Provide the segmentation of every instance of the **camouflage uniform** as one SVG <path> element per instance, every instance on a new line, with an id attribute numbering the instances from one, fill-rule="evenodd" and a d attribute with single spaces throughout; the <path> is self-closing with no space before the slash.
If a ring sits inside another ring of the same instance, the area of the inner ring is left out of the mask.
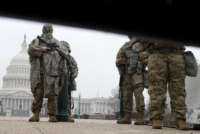
<path id="1" fill-rule="evenodd" d="M 69 67 L 71 76 L 73 76 L 72 80 L 71 78 L 71 84 L 73 85 L 70 85 L 70 89 L 69 89 L 72 93 L 72 91 L 76 91 L 76 83 L 75 79 L 78 75 L 78 68 L 77 63 L 73 57 L 71 55 L 70 57 L 70 61 L 71 65 Z M 68 108 L 69 115 L 71 115 L 72 103 L 72 95 L 70 92 L 70 96 L 69 100 L 70 104 Z"/>
<path id="2" fill-rule="evenodd" d="M 36 113 L 40 112 L 42 105 L 43 101 L 43 97 L 49 98 L 48 99 L 48 114 L 51 116 L 55 116 L 57 107 L 56 102 L 56 97 L 61 88 L 59 75 L 61 57 L 57 51 L 52 51 L 50 50 L 46 52 L 42 51 L 44 47 L 48 48 L 47 44 L 46 44 L 42 42 L 37 38 L 33 40 L 29 46 L 28 53 L 30 57 L 31 70 L 30 71 L 31 90 L 33 94 L 34 98 L 34 100 L 32 104 L 32 113 Z M 59 47 L 59 43 L 55 38 L 51 37 L 49 39 L 49 35 L 46 35 L 44 31 L 43 32 L 43 33 L 40 38 L 44 40 L 49 43 L 56 43 Z M 44 26 L 43 29 L 44 30 Z"/>
<path id="3" fill-rule="evenodd" d="M 120 73 L 120 74 L 124 76 L 122 83 L 123 100 L 124 110 L 126 112 L 132 112 L 133 108 L 133 92 L 134 92 L 136 103 L 136 108 L 137 112 L 144 112 L 144 106 L 145 106 L 144 102 L 143 89 L 144 91 L 143 80 L 143 75 L 142 71 L 139 71 L 135 68 L 129 68 L 128 61 L 129 63 L 130 57 L 134 56 L 133 53 L 133 51 L 131 45 L 134 42 L 131 40 L 123 45 L 122 47 L 119 51 L 117 55 L 117 59 L 116 64 Z M 141 60 L 140 62 L 139 59 L 137 64 L 143 66 Z M 123 67 L 125 68 L 125 72 L 121 72 L 121 67 Z"/>
<path id="4" fill-rule="evenodd" d="M 67 98 L 69 103 L 67 106 L 68 106 L 67 111 L 68 109 L 68 114 L 71 115 L 72 99 L 71 92 L 76 90 L 76 83 L 75 78 L 77 77 L 78 73 L 78 68 L 77 63 L 74 58 L 70 55 L 71 50 L 69 44 L 65 41 L 61 41 L 61 44 L 60 42 L 61 47 L 60 47 L 67 55 L 68 53 L 69 61 L 68 60 L 69 64 L 67 64 L 67 62 L 64 58 L 63 61 L 63 73 L 66 73 L 64 74 L 68 73 L 71 77 L 71 85 L 69 85 L 69 91 L 68 95 L 69 97 Z"/>
<path id="5" fill-rule="evenodd" d="M 185 76 L 186 78 L 185 71 L 184 60 L 183 53 L 185 49 L 184 47 L 180 45 L 167 43 L 159 41 L 150 46 L 150 53 L 151 53 L 148 60 L 149 79 L 149 83 L 150 105 L 150 119 L 155 120 L 162 120 L 164 112 L 165 106 L 166 95 L 167 89 L 168 89 L 171 100 L 170 102 L 171 104 L 172 113 L 174 113 L 176 119 L 179 120 L 185 120 L 186 108 L 185 100 L 186 96 L 185 87 Z"/>

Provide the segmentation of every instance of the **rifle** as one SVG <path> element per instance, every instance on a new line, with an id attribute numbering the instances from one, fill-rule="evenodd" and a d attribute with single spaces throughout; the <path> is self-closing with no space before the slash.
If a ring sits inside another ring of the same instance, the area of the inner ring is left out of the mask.
<path id="1" fill-rule="evenodd" d="M 51 52 L 52 51 L 56 50 L 56 48 L 60 47 L 55 43 L 49 43 L 40 37 L 38 36 L 36 37 L 40 40 L 39 41 L 47 45 L 48 49 L 49 47 Z"/>
<path id="2" fill-rule="evenodd" d="M 124 79 L 125 67 L 126 66 L 122 65 L 118 67 L 120 73 L 119 88 L 119 92 L 120 106 L 120 113 L 119 111 L 120 116 L 119 119 L 122 119 L 124 116 L 125 115 L 123 101 L 123 97 L 122 84 Z"/>
<path id="3" fill-rule="evenodd" d="M 39 41 L 47 45 L 48 48 L 50 48 L 49 52 L 50 51 L 57 51 L 61 57 L 65 58 L 67 62 L 68 65 L 72 64 L 70 63 L 70 59 L 69 55 L 65 54 L 64 52 L 59 49 L 58 50 L 59 46 L 55 43 L 49 43 L 40 37 L 38 36 L 36 37 L 40 40 Z"/>
<path id="4" fill-rule="evenodd" d="M 124 116 L 125 115 L 123 103 L 123 97 L 122 84 L 123 79 L 124 79 L 122 74 L 120 75 L 119 88 L 119 92 L 120 106 L 120 114 L 119 112 L 120 116 L 119 118 L 122 119 Z"/>
<path id="5" fill-rule="evenodd" d="M 72 76 L 70 72 L 68 73 L 69 79 L 68 80 L 69 84 L 68 87 L 69 91 L 68 89 L 68 94 L 70 98 L 71 99 L 71 92 L 73 88 L 73 81 L 72 83 L 73 79 L 72 81 Z M 71 100 L 70 100 L 70 101 L 71 101 Z"/>

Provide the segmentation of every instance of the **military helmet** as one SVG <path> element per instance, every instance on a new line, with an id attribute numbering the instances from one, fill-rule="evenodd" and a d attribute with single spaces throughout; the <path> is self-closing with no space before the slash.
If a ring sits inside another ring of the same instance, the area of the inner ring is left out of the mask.
<path id="1" fill-rule="evenodd" d="M 50 24 L 45 24 L 42 29 L 42 32 L 45 33 L 53 33 L 53 26 Z"/>
<path id="2" fill-rule="evenodd" d="M 65 41 L 60 41 L 61 44 L 67 49 L 70 54 L 71 50 L 69 43 L 68 43 Z"/>

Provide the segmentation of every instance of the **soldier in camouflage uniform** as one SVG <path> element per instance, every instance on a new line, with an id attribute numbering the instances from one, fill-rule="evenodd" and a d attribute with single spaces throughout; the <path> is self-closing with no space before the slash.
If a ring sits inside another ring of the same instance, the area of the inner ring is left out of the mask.
<path id="1" fill-rule="evenodd" d="M 71 116 L 72 102 L 72 94 L 71 92 L 76 90 L 76 83 L 75 79 L 78 75 L 78 68 L 77 63 L 74 58 L 70 55 L 71 51 L 69 44 L 65 41 L 60 41 L 61 49 L 65 51 L 65 53 L 69 55 L 69 59 L 68 64 L 65 58 L 64 61 L 64 63 L 63 68 L 64 66 L 63 70 L 64 69 L 63 71 L 66 75 L 66 72 L 69 76 L 70 74 L 70 83 L 69 88 L 68 92 L 69 91 L 68 95 L 69 97 L 67 103 L 68 101 L 68 109 L 67 107 L 69 117 L 68 118 L 68 122 L 74 122 L 74 120 Z"/>
<path id="2" fill-rule="evenodd" d="M 187 125 L 185 124 L 185 120 L 186 110 L 187 110 L 185 101 L 186 97 L 185 84 L 185 69 L 183 53 L 185 49 L 183 45 L 171 43 L 170 42 L 158 41 L 153 41 L 147 45 L 149 54 L 150 54 L 148 60 L 148 74 L 149 84 L 150 106 L 150 118 L 152 121 L 152 128 L 157 129 L 161 129 L 162 127 L 162 123 L 165 106 L 167 88 L 171 99 L 171 106 L 172 112 L 174 115 L 176 119 L 176 124 L 178 129 L 185 130 L 189 129 Z"/>
<path id="3" fill-rule="evenodd" d="M 122 88 L 123 100 L 123 104 L 125 115 L 122 119 L 117 121 L 118 124 L 131 124 L 131 115 L 133 108 L 133 91 L 135 96 L 136 104 L 136 109 L 138 113 L 137 119 L 135 123 L 135 125 L 143 125 L 144 123 L 144 106 L 145 108 L 143 92 L 144 88 L 144 77 L 143 75 L 145 66 L 141 60 L 139 56 L 139 53 L 144 50 L 143 49 L 139 42 L 136 43 L 132 38 L 133 37 L 129 36 L 130 41 L 125 43 L 121 48 L 117 54 L 116 65 L 119 71 L 120 75 L 124 75 L 122 82 Z"/>
<path id="4" fill-rule="evenodd" d="M 43 102 L 43 97 L 48 98 L 48 108 L 49 122 L 56 122 L 56 116 L 55 118 L 57 107 L 57 96 L 62 86 L 61 84 L 60 86 L 60 79 L 59 74 L 61 57 L 57 51 L 53 50 L 45 43 L 40 40 L 41 39 L 49 43 L 55 43 L 58 47 L 60 42 L 56 40 L 52 35 L 53 31 L 53 27 L 49 24 L 45 24 L 43 27 L 42 31 L 42 35 L 33 40 L 29 46 L 28 51 L 31 67 L 30 73 L 31 89 L 32 92 L 34 97 L 34 100 L 32 104 L 32 112 L 35 114 L 28 120 L 35 122 L 35 121 L 39 121 L 39 116 Z"/>

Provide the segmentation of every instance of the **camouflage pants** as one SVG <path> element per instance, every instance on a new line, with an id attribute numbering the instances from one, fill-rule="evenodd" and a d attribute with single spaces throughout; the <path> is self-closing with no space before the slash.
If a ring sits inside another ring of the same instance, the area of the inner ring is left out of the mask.
<path id="1" fill-rule="evenodd" d="M 45 75 L 44 80 L 44 88 L 45 88 L 44 92 L 44 96 L 46 99 L 49 95 L 52 96 L 57 96 L 61 89 L 61 87 L 59 83 L 60 81 L 60 77 L 54 76 L 56 77 L 52 76 Z"/>
<path id="2" fill-rule="evenodd" d="M 123 100 L 124 111 L 127 112 L 132 112 L 133 108 L 133 93 L 134 93 L 136 104 L 136 108 L 137 112 L 141 112 L 144 111 L 144 105 L 145 107 L 144 100 L 143 92 L 144 88 L 142 87 L 136 86 L 137 84 L 142 83 L 143 79 L 142 75 L 134 74 L 135 75 L 125 74 L 124 77 L 124 79 L 122 83 Z"/>
<path id="3" fill-rule="evenodd" d="M 33 92 L 34 99 L 32 104 L 31 109 L 33 113 L 40 112 L 42 107 L 44 95 L 44 91 L 43 80 L 42 81 L 43 75 L 41 78 L 41 81 L 37 86 L 34 93 Z M 47 106 L 48 110 L 48 114 L 50 115 L 54 115 L 56 114 L 57 106 L 57 96 L 49 95 L 48 98 L 48 104 Z"/>
<path id="4" fill-rule="evenodd" d="M 163 120 L 163 115 L 165 111 L 165 106 L 167 87 L 168 89 L 169 95 L 171 99 L 170 101 L 172 112 L 175 116 L 176 119 L 180 119 L 185 120 L 186 108 L 185 100 L 186 96 L 185 87 L 185 77 L 184 64 L 184 60 L 183 55 L 179 54 L 172 53 L 168 53 L 162 54 L 157 52 L 150 55 L 148 61 L 148 66 L 149 74 L 148 72 L 149 85 L 150 105 L 150 119 L 153 120 Z"/>

